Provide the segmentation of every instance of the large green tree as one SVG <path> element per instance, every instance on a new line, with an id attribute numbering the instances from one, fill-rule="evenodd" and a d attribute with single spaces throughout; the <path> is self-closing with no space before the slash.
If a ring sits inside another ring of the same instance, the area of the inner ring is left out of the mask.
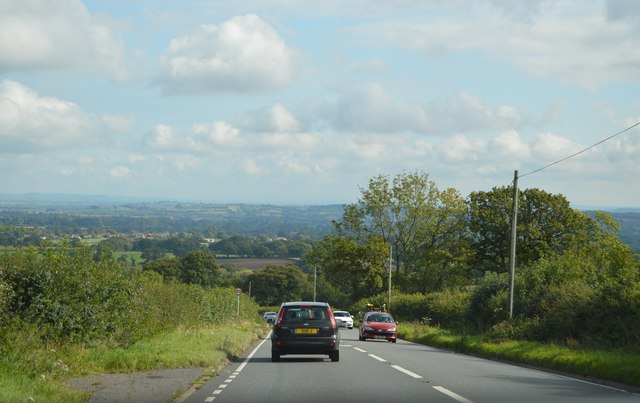
<path id="1" fill-rule="evenodd" d="M 425 246 L 424 241 L 418 238 L 420 231 L 428 231 L 426 227 L 439 221 L 438 215 L 442 212 L 441 208 L 448 200 L 442 198 L 443 193 L 449 196 L 457 192 L 450 190 L 443 192 L 439 191 L 434 182 L 429 180 L 428 174 L 420 172 L 398 174 L 392 179 L 385 175 L 380 175 L 371 179 L 367 188 L 361 190 L 361 197 L 356 203 L 345 206 L 343 217 L 340 221 L 334 222 L 335 227 L 340 235 L 349 237 L 359 242 L 366 242 L 367 238 L 373 235 L 379 236 L 384 242 L 393 245 L 393 252 L 398 273 L 408 265 L 407 258 L 417 256 L 416 248 Z"/>
<path id="2" fill-rule="evenodd" d="M 248 276 L 245 285 L 245 289 L 249 289 L 249 284 L 251 284 L 251 294 L 260 305 L 267 306 L 279 305 L 283 302 L 310 299 L 312 296 L 312 286 L 307 277 L 300 268 L 294 265 L 269 265 L 266 268 L 259 270 Z"/>
<path id="3" fill-rule="evenodd" d="M 432 209 L 415 227 L 415 233 L 416 245 L 407 256 L 408 263 L 406 273 L 401 277 L 404 291 L 425 293 L 463 285 L 469 282 L 470 272 L 468 266 L 468 261 L 470 257 L 470 240 L 466 229 L 467 203 L 457 190 L 448 189 L 444 191 L 437 191 L 437 196 Z"/>
<path id="4" fill-rule="evenodd" d="M 185 283 L 206 286 L 212 286 L 217 285 L 219 278 L 219 267 L 215 259 L 210 253 L 200 250 L 193 250 L 185 256 L 181 258 L 176 257 L 164 258 L 149 262 L 144 265 L 144 269 L 154 271 L 162 275 L 166 281 L 175 280 Z"/>
<path id="5" fill-rule="evenodd" d="M 550 253 L 560 253 L 578 242 L 584 242 L 590 239 L 591 219 L 585 214 L 571 207 L 567 199 L 562 194 L 553 195 L 538 189 L 533 188 L 519 191 L 519 196 L 517 226 L 516 259 L 517 265 L 527 265 Z M 492 271 L 497 272 L 504 272 L 508 270 L 510 258 L 512 205 L 513 187 L 496 187 L 489 191 L 472 192 L 469 196 L 469 229 L 472 241 L 471 246 L 474 253 L 473 268 L 482 272 Z"/>
<path id="6" fill-rule="evenodd" d="M 219 268 L 214 257 L 208 252 L 200 250 L 195 250 L 190 252 L 181 259 L 182 267 L 182 281 L 191 284 L 198 284 L 204 286 L 215 286 L 218 280 Z"/>
<path id="7" fill-rule="evenodd" d="M 337 289 L 351 296 L 351 301 L 377 294 L 384 289 L 384 280 L 387 276 L 387 264 L 389 256 L 389 248 L 387 243 L 383 241 L 381 237 L 372 237 L 366 242 L 358 242 L 351 238 L 333 234 L 325 236 L 306 257 L 306 262 L 315 267 L 328 282 Z"/>

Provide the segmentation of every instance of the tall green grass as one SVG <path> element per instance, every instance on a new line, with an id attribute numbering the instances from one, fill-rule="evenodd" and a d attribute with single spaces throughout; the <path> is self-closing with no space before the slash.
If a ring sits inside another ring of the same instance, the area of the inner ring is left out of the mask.
<path id="1" fill-rule="evenodd" d="M 67 381 L 72 378 L 87 375 L 109 373 L 126 373 L 164 368 L 202 367 L 208 370 L 218 368 L 227 360 L 239 356 L 252 344 L 268 331 L 268 326 L 259 319 L 252 319 L 216 324 L 209 324 L 194 328 L 183 328 L 157 334 L 140 340 L 126 347 L 119 347 L 104 341 L 90 346 L 85 344 L 69 344 L 61 346 L 45 345 L 29 348 L 29 337 L 25 334 L 15 334 L 13 338 L 16 344 L 12 355 L 0 357 L 0 402 L 34 401 L 39 402 L 80 402 L 89 399 L 87 393 L 70 389 L 67 385 Z"/>
<path id="2" fill-rule="evenodd" d="M 487 335 L 466 335 L 435 327 L 414 323 L 404 323 L 398 326 L 399 337 L 411 341 L 433 346 L 440 347 L 464 353 L 477 355 L 489 358 L 500 359 L 559 371 L 582 377 L 597 378 L 629 385 L 640 386 L 640 357 L 636 354 L 618 350 L 605 350 L 536 342 L 513 340 L 494 341 Z"/>

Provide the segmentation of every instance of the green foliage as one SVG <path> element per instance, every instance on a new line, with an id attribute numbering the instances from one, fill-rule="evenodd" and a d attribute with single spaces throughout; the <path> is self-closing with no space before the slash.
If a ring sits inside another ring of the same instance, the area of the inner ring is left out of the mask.
<path id="1" fill-rule="evenodd" d="M 383 174 L 370 179 L 367 189 L 361 189 L 361 196 L 357 203 L 345 206 L 342 220 L 334 222 L 339 235 L 351 239 L 360 244 L 368 242 L 371 237 L 380 238 L 386 245 L 392 245 L 398 274 L 406 272 L 399 283 L 405 292 L 413 292 L 418 291 L 424 293 L 460 284 L 466 277 L 467 267 L 463 263 L 468 257 L 468 242 L 465 229 L 465 217 L 467 210 L 465 201 L 455 189 L 439 190 L 426 173 L 414 172 L 397 175 L 392 179 Z M 354 295 L 355 300 L 362 295 Z M 376 293 L 374 288 L 369 294 Z"/>
<path id="2" fill-rule="evenodd" d="M 247 289 L 249 281 L 252 285 L 252 296 L 259 305 L 278 305 L 283 302 L 300 300 L 311 299 L 312 295 L 312 286 L 307 277 L 300 268 L 294 265 L 270 265 L 263 269 L 259 270 L 248 276 L 246 286 Z"/>
<path id="3" fill-rule="evenodd" d="M 550 253 L 561 253 L 588 239 L 590 220 L 588 216 L 571 208 L 567 199 L 561 195 L 553 195 L 534 188 L 519 191 L 516 252 L 518 264 L 522 266 L 530 264 Z M 469 228 L 473 241 L 471 246 L 475 253 L 472 265 L 474 269 L 481 271 L 505 272 L 509 268 L 511 223 L 513 196 L 513 187 L 497 187 L 488 192 L 474 192 L 469 195 Z"/>
<path id="4" fill-rule="evenodd" d="M 153 271 L 161 275 L 165 280 L 169 281 L 173 280 L 189 284 L 197 284 L 203 286 L 213 286 L 219 283 L 219 268 L 213 256 L 207 252 L 200 250 L 194 250 L 189 252 L 182 258 L 175 257 L 167 258 L 162 258 L 148 262 L 144 266 L 145 270 Z"/>
<path id="5" fill-rule="evenodd" d="M 507 318 L 508 275 L 504 273 L 499 274 L 495 273 L 487 273 L 484 277 L 480 279 L 471 291 L 469 302 L 468 319 L 475 329 L 485 330 Z"/>
<path id="6" fill-rule="evenodd" d="M 198 250 L 193 250 L 187 253 L 181 260 L 182 266 L 182 275 L 181 280 L 186 283 L 191 284 L 198 284 L 204 286 L 211 286 L 216 285 L 219 269 L 214 257 L 207 252 Z"/>
<path id="7" fill-rule="evenodd" d="M 163 281 L 161 276 L 152 271 L 143 272 L 114 260 L 94 260 L 90 248 L 84 247 L 72 248 L 64 246 L 59 248 L 26 249 L 7 254 L 0 254 L 0 283 L 3 287 L 1 311 L 2 329 L 35 327 L 38 339 L 59 342 L 93 342 L 101 340 L 109 340 L 117 344 L 127 344 L 156 332 L 174 328 L 179 325 L 195 325 L 199 323 L 216 323 L 234 316 L 237 309 L 236 296 L 233 288 L 222 289 L 203 287 L 198 284 L 187 284 Z M 242 308 L 244 312 L 251 311 L 251 315 L 257 315 L 257 306 L 242 297 Z M 204 258 L 205 263 L 211 262 Z"/>
<path id="8" fill-rule="evenodd" d="M 517 273 L 516 282 L 515 310 L 517 315 L 525 318 L 538 320 L 538 328 L 533 336 L 537 340 L 547 340 L 558 341 L 575 340 L 583 344 L 623 347 L 634 350 L 640 349 L 640 270 L 629 249 L 605 233 L 600 233 L 600 243 L 591 242 L 575 250 L 549 256 L 525 268 Z"/>
<path id="9" fill-rule="evenodd" d="M 376 294 L 384 289 L 384 281 L 387 277 L 387 266 L 389 252 L 388 245 L 379 237 L 372 237 L 365 242 L 358 242 L 351 238 L 335 235 L 327 235 L 306 257 L 307 264 L 316 267 L 322 277 L 337 290 L 350 296 L 351 301 Z"/>

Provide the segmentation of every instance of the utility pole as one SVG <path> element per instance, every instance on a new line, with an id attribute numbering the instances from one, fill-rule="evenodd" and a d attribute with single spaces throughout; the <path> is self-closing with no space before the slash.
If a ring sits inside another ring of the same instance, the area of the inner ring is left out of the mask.
<path id="1" fill-rule="evenodd" d="M 508 311 L 508 315 L 509 319 L 513 319 L 514 290 L 515 274 L 516 250 L 517 228 L 518 191 L 518 170 L 514 170 L 513 193 L 512 214 L 511 225 L 511 246 L 510 259 L 509 280 Z"/>
<path id="2" fill-rule="evenodd" d="M 389 269 L 388 290 L 388 297 L 387 312 L 391 312 L 390 308 L 391 306 L 391 289 L 392 283 L 391 279 L 392 275 L 392 245 L 390 245 L 389 265 Z"/>

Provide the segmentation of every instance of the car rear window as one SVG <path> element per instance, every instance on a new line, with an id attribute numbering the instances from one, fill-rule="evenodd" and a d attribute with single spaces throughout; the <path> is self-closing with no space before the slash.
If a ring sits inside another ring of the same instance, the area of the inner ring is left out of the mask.
<path id="1" fill-rule="evenodd" d="M 366 321 L 375 322 L 393 323 L 393 319 L 391 315 L 385 314 L 372 314 L 367 316 Z"/>
<path id="2" fill-rule="evenodd" d="M 284 307 L 283 320 L 293 321 L 298 320 L 328 320 L 329 318 L 327 308 L 323 307 L 303 307 L 290 306 L 290 307 Z"/>

